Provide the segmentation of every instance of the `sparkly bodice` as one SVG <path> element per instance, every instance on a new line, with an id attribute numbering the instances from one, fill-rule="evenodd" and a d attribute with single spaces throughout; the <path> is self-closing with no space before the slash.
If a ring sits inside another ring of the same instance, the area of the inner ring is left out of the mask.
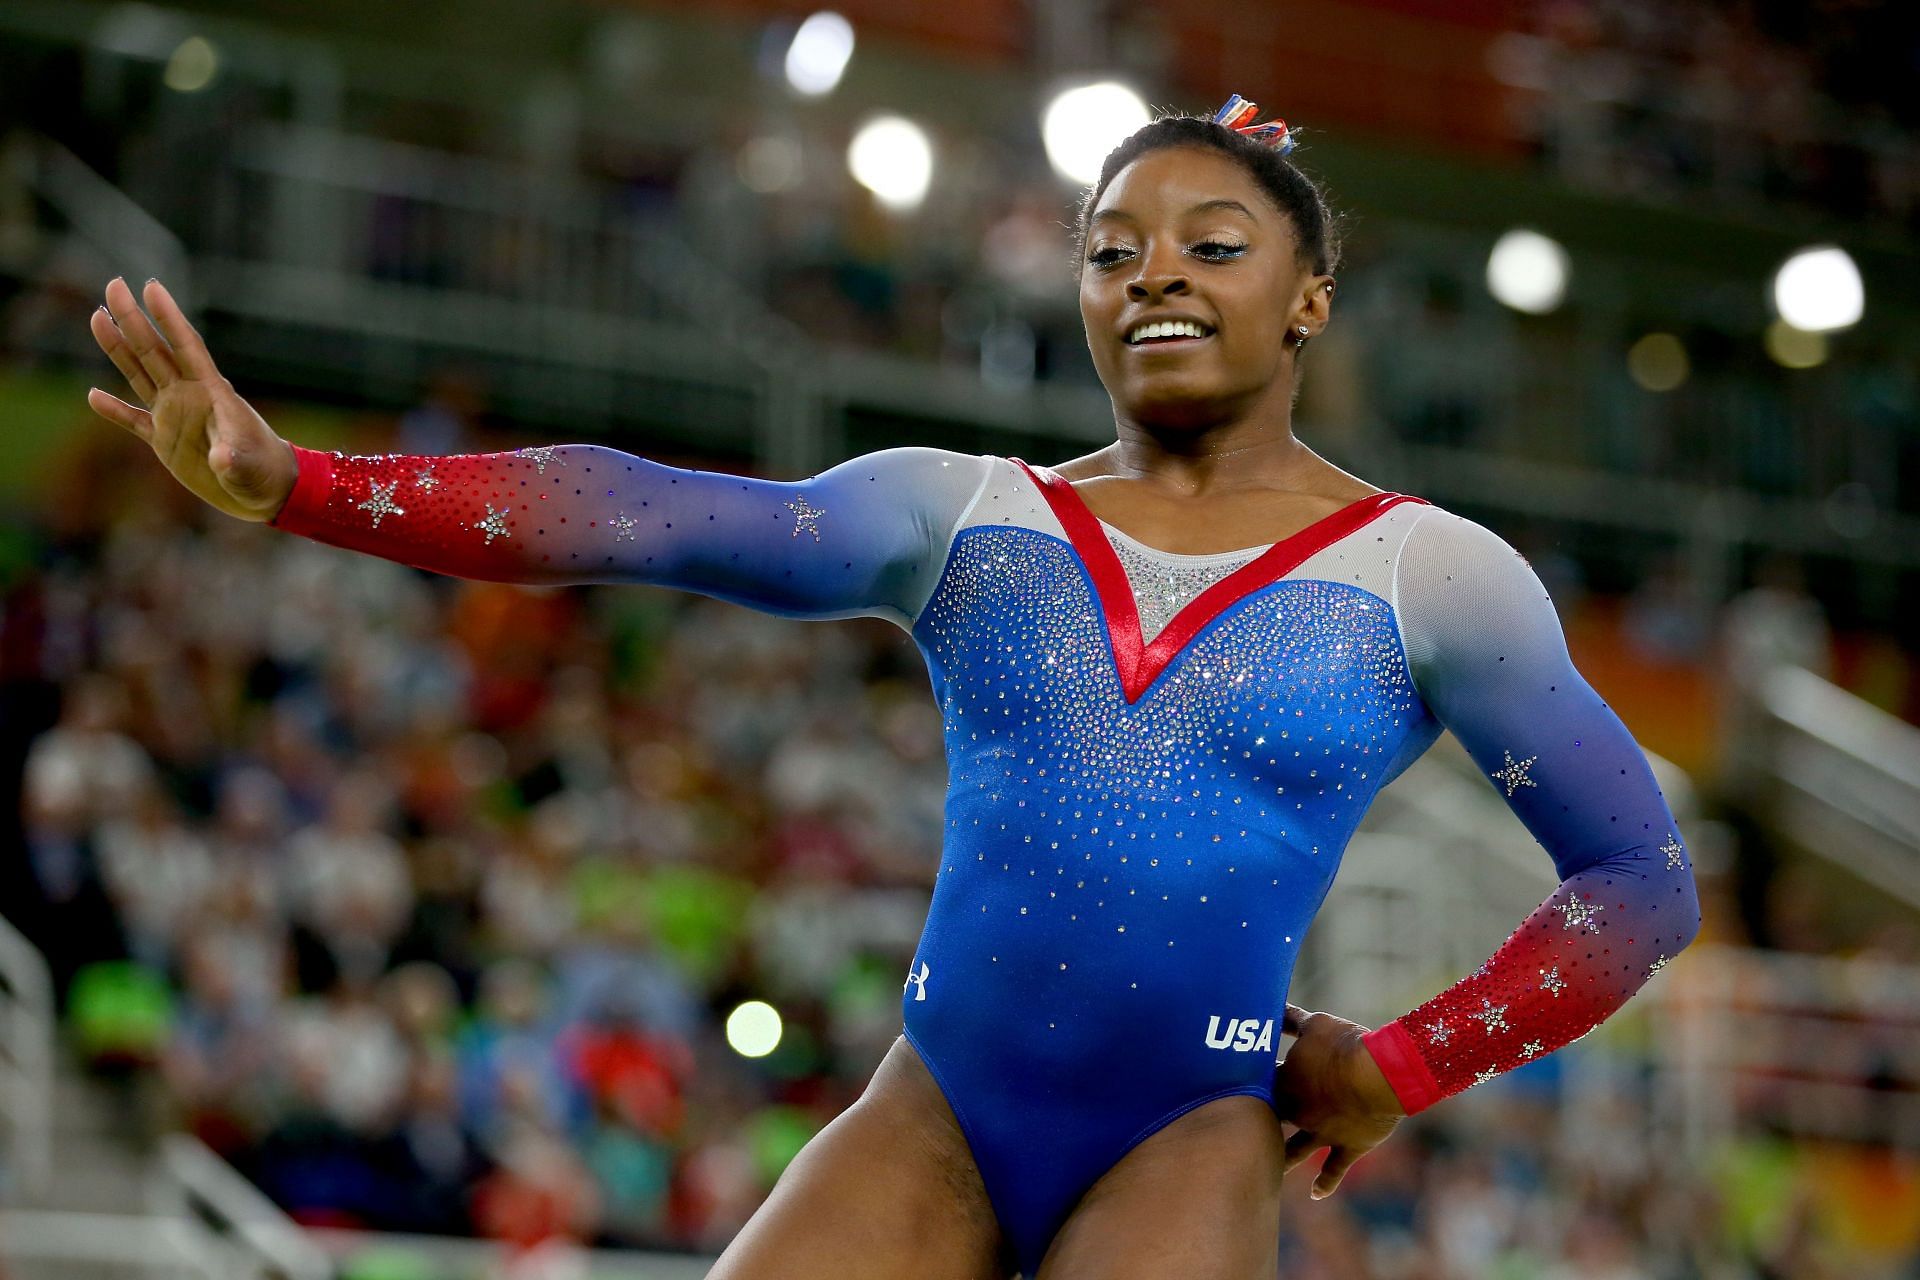
<path id="1" fill-rule="evenodd" d="M 999 1033 L 1044 1045 L 1064 1024 L 1073 1026 L 1074 1054 L 1116 1054 L 1141 1038 L 1200 1041 L 1226 971 L 1248 1011 L 1282 1004 L 1293 958 L 1352 832 L 1377 788 L 1431 739 L 1432 725 L 1412 688 L 1386 602 L 1362 589 L 1320 580 L 1276 582 L 1219 615 L 1131 702 L 1115 670 L 1101 604 L 1071 544 L 1030 530 L 983 527 L 962 531 L 940 584 L 915 627 L 944 716 L 950 777 L 946 842 L 921 957 L 930 964 L 929 999 L 959 989 L 977 998 L 909 1008 L 909 1025 L 937 1017 L 943 1042 Z M 1251 1066 L 1243 1056 L 1202 1056 L 1216 1086 L 1232 1084 Z M 1122 1019 L 1062 1022 L 1065 1009 L 1124 1008 Z M 1221 575 L 1217 565 L 1203 583 L 1185 582 L 1188 601 Z"/>
<path id="2" fill-rule="evenodd" d="M 1108 526 L 1105 533 L 1126 573 L 1139 614 L 1142 637 L 1151 642 L 1182 608 L 1193 602 L 1207 588 L 1258 557 L 1266 550 L 1265 546 L 1210 555 L 1181 555 L 1148 548 L 1121 532 Z"/>

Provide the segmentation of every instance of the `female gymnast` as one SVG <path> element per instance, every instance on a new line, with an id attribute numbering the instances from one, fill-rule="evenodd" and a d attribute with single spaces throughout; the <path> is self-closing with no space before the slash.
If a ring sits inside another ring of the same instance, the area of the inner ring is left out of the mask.
<path id="1" fill-rule="evenodd" d="M 1579 1037 L 1693 938 L 1699 917 L 1687 856 L 1672 817 L 1632 736 L 1572 666 L 1552 603 L 1528 564 L 1495 533 L 1419 498 L 1380 490 L 1319 458 L 1290 429 L 1298 359 L 1331 318 L 1337 245 L 1320 191 L 1286 158 L 1292 138 L 1236 95 L 1215 117 L 1163 117 L 1109 155 L 1079 214 L 1079 299 L 1092 356 L 1114 406 L 1116 441 L 1056 467 L 922 447 L 885 448 L 792 483 L 669 467 L 601 445 L 565 444 L 461 456 L 343 456 L 285 442 L 235 393 L 164 286 L 111 283 L 91 328 L 145 410 L 94 389 L 91 407 L 144 440 L 182 484 L 227 514 L 444 574 L 521 583 L 651 582 L 794 618 L 886 617 L 922 651 L 943 717 L 949 777 L 944 838 L 929 917 L 903 986 L 904 1030 L 859 1100 L 813 1139 L 717 1264 L 713 1277 L 1107 1280 L 1273 1276 L 1282 1173 L 1327 1147 L 1312 1193 L 1321 1197 L 1404 1116 Z M 1451 730 L 1554 862 L 1562 882 L 1483 966 L 1377 1030 L 1287 1004 L 1291 966 L 1368 803 L 1445 729 Z"/>

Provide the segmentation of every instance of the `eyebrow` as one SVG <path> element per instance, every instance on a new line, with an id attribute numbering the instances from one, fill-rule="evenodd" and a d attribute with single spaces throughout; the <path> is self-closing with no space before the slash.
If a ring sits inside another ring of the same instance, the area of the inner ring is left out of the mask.
<path id="1" fill-rule="evenodd" d="M 1188 215 L 1220 209 L 1236 211 L 1257 223 L 1259 220 L 1250 209 L 1241 202 L 1228 198 L 1215 198 L 1195 204 L 1186 211 Z M 1115 208 L 1107 208 L 1094 213 L 1089 220 L 1089 224 L 1106 219 L 1120 219 L 1135 221 L 1133 215 Z"/>

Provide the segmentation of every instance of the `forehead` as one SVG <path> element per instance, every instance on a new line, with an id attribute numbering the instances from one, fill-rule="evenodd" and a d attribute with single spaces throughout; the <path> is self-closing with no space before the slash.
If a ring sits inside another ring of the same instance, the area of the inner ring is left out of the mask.
<path id="1" fill-rule="evenodd" d="M 1256 222 L 1278 220 L 1279 211 L 1258 181 L 1238 160 L 1208 147 L 1178 146 L 1150 151 L 1121 168 L 1104 190 L 1089 216 L 1108 210 L 1122 211 L 1141 219 L 1179 215 L 1195 205 L 1222 198 L 1238 200 L 1250 210 Z"/>

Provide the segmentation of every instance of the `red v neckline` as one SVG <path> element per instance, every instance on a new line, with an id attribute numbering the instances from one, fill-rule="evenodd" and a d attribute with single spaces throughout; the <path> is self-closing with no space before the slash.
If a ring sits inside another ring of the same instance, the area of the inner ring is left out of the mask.
<path id="1" fill-rule="evenodd" d="M 1207 587 L 1169 620 L 1150 644 L 1144 643 L 1131 582 L 1100 523 L 1070 482 L 1047 467 L 1034 468 L 1019 458 L 1009 458 L 1037 485 L 1093 580 L 1126 702 L 1135 704 L 1179 653 L 1220 614 L 1243 599 L 1280 578 L 1314 554 L 1365 525 L 1387 509 L 1402 502 L 1425 503 L 1423 498 L 1392 492 L 1366 495 L 1271 545 L 1256 558 Z"/>

